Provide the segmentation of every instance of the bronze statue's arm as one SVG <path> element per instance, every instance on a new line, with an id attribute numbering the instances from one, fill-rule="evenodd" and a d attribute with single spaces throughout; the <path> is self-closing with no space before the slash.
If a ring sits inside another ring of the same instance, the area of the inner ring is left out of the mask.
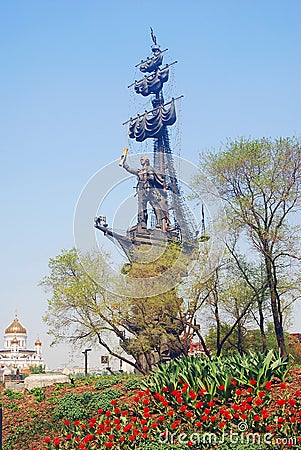
<path id="1" fill-rule="evenodd" d="M 119 165 L 121 167 L 122 167 L 130 173 L 136 175 L 138 175 L 139 169 L 134 169 L 130 168 L 126 162 L 127 155 L 128 151 L 128 148 L 124 148 L 123 151 L 123 153 L 120 160 Z"/>
<path id="2" fill-rule="evenodd" d="M 124 163 L 123 166 L 124 169 L 128 172 L 135 175 L 138 175 L 139 171 L 139 169 L 131 168 L 129 167 L 127 163 Z"/>
<path id="3" fill-rule="evenodd" d="M 119 165 L 120 166 L 122 167 L 124 164 L 125 163 L 128 151 L 128 148 L 123 148 L 123 153 L 120 160 Z"/>

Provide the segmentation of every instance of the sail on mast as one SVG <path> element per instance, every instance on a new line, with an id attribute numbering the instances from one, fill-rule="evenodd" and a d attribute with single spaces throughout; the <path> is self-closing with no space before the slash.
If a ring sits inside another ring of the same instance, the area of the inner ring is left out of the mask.
<path id="1" fill-rule="evenodd" d="M 168 80 L 169 71 L 169 66 L 177 62 L 177 60 L 171 64 L 161 68 L 163 61 L 163 52 L 157 44 L 157 39 L 152 29 L 151 34 L 154 44 L 152 48 L 153 56 L 148 58 L 140 63 L 139 68 L 141 72 L 150 74 L 142 80 L 134 83 L 135 92 L 144 96 L 154 95 L 151 101 L 153 109 L 129 121 L 129 129 L 128 133 L 130 138 L 140 143 L 149 138 L 154 139 L 154 157 L 153 164 L 160 172 L 164 174 L 169 190 L 169 197 L 170 207 L 173 211 L 175 220 L 175 225 L 179 227 L 181 238 L 191 242 L 195 236 L 196 224 L 193 224 L 193 220 L 185 203 L 177 177 L 172 155 L 169 138 L 168 127 L 174 125 L 177 119 L 175 104 L 175 98 L 165 104 L 163 93 L 163 83 Z M 163 82 L 159 83 L 160 77 Z M 169 109 L 165 107 L 170 104 Z M 165 78 L 162 77 L 164 72 Z"/>
<path id="2" fill-rule="evenodd" d="M 141 244 L 145 244 L 154 246 L 161 245 L 163 240 L 182 242 L 184 245 L 194 247 L 197 227 L 185 203 L 174 165 L 174 161 L 170 144 L 168 128 L 175 124 L 177 119 L 175 101 L 181 97 L 173 98 L 165 103 L 163 92 L 164 84 L 169 80 L 169 67 L 178 61 L 162 66 L 163 60 L 163 54 L 167 49 L 161 51 L 156 38 L 152 30 L 151 36 L 154 43 L 152 47 L 152 56 L 141 61 L 137 66 L 144 75 L 142 79 L 134 82 L 128 87 L 134 87 L 135 93 L 144 97 L 151 96 L 151 108 L 124 123 L 128 125 L 128 132 L 129 138 L 141 143 L 147 139 L 153 139 L 153 160 L 151 165 L 147 158 L 141 157 L 142 169 L 131 169 L 126 162 L 126 153 L 122 155 L 122 160 L 119 165 L 138 177 L 137 191 L 138 197 L 138 220 L 137 224 L 129 228 L 124 236 L 110 229 L 108 225 L 97 217 L 95 220 L 95 227 L 102 231 L 109 239 L 117 240 L 130 260 L 143 258 L 144 253 L 136 250 Z M 150 204 L 156 217 L 154 221 L 148 219 L 147 204 Z"/>

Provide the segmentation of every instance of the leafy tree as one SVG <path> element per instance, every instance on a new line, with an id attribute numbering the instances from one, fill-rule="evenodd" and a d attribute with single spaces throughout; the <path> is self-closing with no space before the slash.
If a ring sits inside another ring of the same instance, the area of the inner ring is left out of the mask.
<path id="1" fill-rule="evenodd" d="M 64 251 L 56 257 L 50 259 L 49 264 L 50 274 L 41 281 L 41 285 L 51 293 L 47 313 L 44 318 L 49 327 L 49 332 L 53 337 L 53 343 L 58 343 L 63 341 L 75 344 L 92 343 L 98 343 L 102 346 L 112 355 L 132 365 L 140 372 L 146 373 L 158 362 L 187 352 L 187 341 L 179 339 L 185 327 L 179 313 L 184 301 L 178 297 L 175 287 L 160 295 L 140 298 L 128 298 L 125 291 L 123 296 L 113 295 L 109 289 L 115 281 L 107 270 L 107 266 L 99 253 L 80 255 L 73 249 L 68 251 Z M 152 263 L 133 263 L 125 266 L 122 272 L 132 277 L 153 280 L 157 274 L 163 273 L 170 267 L 181 251 L 177 245 L 169 244 L 162 256 Z M 180 263 L 179 272 L 183 270 Z M 101 284 L 96 281 L 101 279 Z M 115 345 L 118 340 L 119 346 Z"/>
<path id="2" fill-rule="evenodd" d="M 64 341 L 74 344 L 97 343 L 104 347 L 110 354 L 133 366 L 139 371 L 144 372 L 139 360 L 133 360 L 120 351 L 116 350 L 116 336 L 121 342 L 125 340 L 122 324 L 128 306 L 126 301 L 113 295 L 106 289 L 112 281 L 111 274 L 107 272 L 107 266 L 100 254 L 91 254 L 81 255 L 81 260 L 75 249 L 62 251 L 58 256 L 49 260 L 50 275 L 44 277 L 40 284 L 52 295 L 48 301 L 48 308 L 44 320 L 49 327 L 49 332 L 53 337 L 53 345 Z M 95 280 L 102 280 L 101 285 Z"/>
<path id="3" fill-rule="evenodd" d="M 220 196 L 224 201 L 229 214 L 230 227 L 243 231 L 249 243 L 262 261 L 266 276 L 275 332 L 282 357 L 286 355 L 286 350 L 283 325 L 284 303 L 284 298 L 292 293 L 286 290 L 285 296 L 280 286 L 282 277 L 288 277 L 288 271 L 293 272 L 293 265 L 300 262 L 296 239 L 298 230 L 289 220 L 292 214 L 300 209 L 301 189 L 301 148 L 300 141 L 295 138 L 282 138 L 274 140 L 263 138 L 256 140 L 241 139 L 229 142 L 221 152 L 217 153 L 212 152 L 202 157 L 201 166 L 219 192 Z M 298 298 L 298 285 L 294 283 L 292 301 Z M 201 173 L 196 180 L 197 185 L 201 180 Z"/>
<path id="4" fill-rule="evenodd" d="M 215 323 L 214 330 L 215 341 L 209 340 L 207 335 L 206 342 L 211 350 L 219 356 L 225 348 L 231 348 L 237 352 L 242 353 L 247 350 L 244 339 L 245 332 L 250 326 L 254 326 L 254 321 L 252 315 L 252 311 L 256 302 L 256 296 L 242 275 L 237 269 L 232 260 L 228 261 L 215 270 L 214 274 L 209 281 L 211 284 L 211 290 L 207 302 L 211 312 L 211 321 Z"/>
<path id="5" fill-rule="evenodd" d="M 265 320 L 269 318 L 270 311 L 268 303 L 267 292 L 268 285 L 261 263 L 259 266 L 256 262 L 247 260 L 246 256 L 242 255 L 237 249 L 237 243 L 238 237 L 235 232 L 234 235 L 227 239 L 226 246 L 236 267 L 237 272 L 240 274 L 245 283 L 248 291 L 249 289 L 256 300 L 257 308 L 257 315 L 255 308 L 251 308 L 250 312 L 259 327 L 262 343 L 262 351 L 264 352 L 267 348 L 267 339 L 265 329 Z"/>
<path id="6" fill-rule="evenodd" d="M 30 365 L 29 368 L 29 372 L 32 374 L 38 374 L 45 373 L 45 365 L 39 364 L 41 365 Z"/>
<path id="7" fill-rule="evenodd" d="M 253 352 L 262 352 L 262 343 L 260 330 L 252 328 L 251 324 L 247 327 L 243 326 L 240 331 L 240 336 L 238 336 L 238 330 L 236 327 L 225 341 L 222 347 L 222 354 L 230 354 L 237 353 L 237 343 L 239 339 L 244 353 Z M 267 337 L 265 350 L 276 349 L 278 348 L 274 327 L 272 322 L 266 323 L 265 332 Z M 210 327 L 206 336 L 206 344 L 211 348 L 215 348 L 216 338 L 216 327 Z M 221 326 L 221 333 L 222 337 L 227 335 L 231 329 L 231 325 L 223 322 Z"/>
<path id="8" fill-rule="evenodd" d="M 161 294 L 153 296 L 140 298 L 127 298 L 129 307 L 127 317 L 124 319 L 123 324 L 127 338 L 122 347 L 129 353 L 135 355 L 135 358 L 140 360 L 147 372 L 153 368 L 159 362 L 185 354 L 187 354 L 189 342 L 183 334 L 186 324 L 185 317 L 182 313 L 184 302 L 182 298 L 178 296 L 177 289 L 173 288 L 167 290 Z M 151 280 L 154 284 L 158 275 L 164 274 L 166 270 L 172 268 L 175 261 L 180 255 L 184 262 L 180 261 L 175 274 L 181 281 L 181 274 L 186 273 L 185 256 L 183 256 L 181 245 L 176 243 L 169 243 L 161 256 L 150 263 L 133 262 L 127 265 L 123 268 L 123 272 L 129 276 L 135 278 L 143 278 L 143 280 Z M 140 251 L 145 250 L 141 247 Z"/>
<path id="9" fill-rule="evenodd" d="M 197 262 L 182 289 L 188 308 L 185 312 L 187 318 L 193 318 L 192 331 L 199 339 L 207 356 L 211 357 L 211 352 L 219 355 L 225 347 L 231 342 L 230 347 L 241 353 L 247 350 L 243 336 L 247 329 L 256 327 L 255 314 L 257 301 L 263 288 L 261 280 L 256 278 L 257 273 L 235 252 L 235 259 L 230 251 L 226 252 L 223 259 L 217 264 L 210 259 L 210 247 L 209 243 L 203 246 Z M 203 338 L 208 332 L 208 324 L 213 324 L 214 334 L 214 341 Z"/>

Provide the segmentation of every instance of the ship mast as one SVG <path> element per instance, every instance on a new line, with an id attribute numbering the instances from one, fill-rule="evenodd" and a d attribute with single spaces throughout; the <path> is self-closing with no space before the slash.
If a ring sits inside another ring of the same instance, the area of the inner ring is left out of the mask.
<path id="1" fill-rule="evenodd" d="M 152 111 L 164 111 L 165 115 L 169 115 L 168 120 L 155 120 L 151 121 L 152 117 L 147 113 L 130 121 L 129 136 L 139 142 L 149 138 L 154 138 L 154 151 L 153 164 L 154 168 L 164 175 L 167 184 L 169 188 L 169 206 L 173 213 L 175 223 L 173 225 L 178 228 L 182 237 L 181 240 L 192 241 L 195 237 L 196 226 L 193 222 L 191 215 L 185 204 L 179 183 L 177 178 L 169 137 L 168 126 L 173 125 L 176 121 L 176 112 L 174 103 L 176 99 L 171 99 L 172 105 L 168 112 L 164 109 L 169 102 L 165 103 L 163 92 L 164 83 L 168 81 L 169 73 L 169 67 L 178 62 L 176 61 L 162 68 L 163 54 L 167 49 L 161 51 L 160 47 L 157 43 L 157 39 L 151 27 L 151 37 L 153 41 L 152 51 L 153 56 L 146 59 L 137 64 L 141 72 L 147 74 L 142 80 L 137 81 L 129 86 L 134 86 L 136 93 L 145 96 L 153 95 L 151 102 L 153 107 Z"/>
<path id="2" fill-rule="evenodd" d="M 152 165 L 147 165 L 148 158 L 141 158 L 142 169 L 131 169 L 126 162 L 127 149 L 126 148 L 120 163 L 128 172 L 137 175 L 138 179 L 137 189 L 138 199 L 138 223 L 127 230 L 126 237 L 118 234 L 109 228 L 108 224 L 101 220 L 102 216 L 95 219 L 95 227 L 103 231 L 106 236 L 119 242 L 126 254 L 130 260 L 140 258 L 137 248 L 142 244 L 155 245 L 160 245 L 160 240 L 165 239 L 180 242 L 187 246 L 194 246 L 197 233 L 197 228 L 185 203 L 176 172 L 170 142 L 168 128 L 177 121 L 175 103 L 178 98 L 173 98 L 166 102 L 163 93 L 163 87 L 169 78 L 169 67 L 178 61 L 162 66 L 164 53 L 167 49 L 161 50 L 156 37 L 151 28 L 152 48 L 152 55 L 136 65 L 144 76 L 127 87 L 134 87 L 136 94 L 151 98 L 151 104 L 149 110 L 123 123 L 128 125 L 129 138 L 133 139 L 140 143 L 147 139 L 153 139 L 153 158 Z M 156 218 L 155 227 L 148 227 L 148 217 L 146 204 L 151 204 Z M 164 233 L 164 237 L 157 232 Z"/>

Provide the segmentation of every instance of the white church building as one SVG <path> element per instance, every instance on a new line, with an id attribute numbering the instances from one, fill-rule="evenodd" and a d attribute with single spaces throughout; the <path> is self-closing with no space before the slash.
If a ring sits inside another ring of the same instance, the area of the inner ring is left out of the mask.
<path id="1" fill-rule="evenodd" d="M 27 349 L 27 330 L 21 323 L 16 313 L 13 321 L 10 324 L 5 330 L 4 337 L 4 349 L 0 349 L 0 367 L 3 366 L 18 369 L 27 369 L 31 366 L 37 366 L 44 365 L 44 361 L 42 353 L 42 343 L 38 338 L 34 344 L 34 349 Z"/>

